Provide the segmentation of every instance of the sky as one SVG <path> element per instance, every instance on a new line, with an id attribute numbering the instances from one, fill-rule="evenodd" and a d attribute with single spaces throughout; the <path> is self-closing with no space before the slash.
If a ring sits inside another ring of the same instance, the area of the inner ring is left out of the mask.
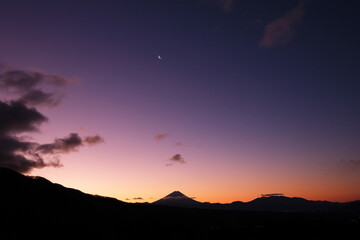
<path id="1" fill-rule="evenodd" d="M 303 197 L 310 200 L 349 201 L 360 199 L 360 71 L 360 29 L 359 1 L 323 0 L 206 0 L 38 1 L 2 0 L 0 4 L 0 120 L 0 166 L 9 167 L 26 174 L 42 176 L 54 182 L 89 193 L 113 197 L 126 202 L 152 202 L 176 190 L 200 201 L 228 203 L 234 201 L 249 201 L 264 194 L 280 193 L 290 197 Z"/>

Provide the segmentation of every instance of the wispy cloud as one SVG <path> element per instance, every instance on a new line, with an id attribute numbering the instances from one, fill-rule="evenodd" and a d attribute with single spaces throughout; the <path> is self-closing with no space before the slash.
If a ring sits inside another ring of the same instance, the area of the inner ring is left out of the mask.
<path id="1" fill-rule="evenodd" d="M 167 133 L 159 133 L 155 135 L 154 138 L 155 140 L 160 141 L 164 139 L 170 135 Z"/>
<path id="2" fill-rule="evenodd" d="M 18 101 L 30 106 L 39 106 L 44 105 L 50 107 L 54 107 L 58 105 L 61 101 L 64 95 L 60 89 L 68 85 L 76 80 L 75 78 L 66 78 L 62 76 L 55 74 L 48 74 L 38 70 L 21 70 L 15 69 L 5 66 L 0 66 L 0 91 L 7 94 L 12 96 L 16 96 L 17 100 Z"/>
<path id="3" fill-rule="evenodd" d="M 133 200 L 143 200 L 143 198 L 141 197 L 137 197 L 133 198 Z"/>
<path id="4" fill-rule="evenodd" d="M 76 133 L 71 133 L 68 137 L 62 138 L 58 138 L 52 143 L 39 145 L 36 149 L 39 152 L 43 154 L 55 154 L 68 153 L 73 151 L 77 151 L 79 147 L 83 145 L 83 141 L 80 136 Z"/>
<path id="5" fill-rule="evenodd" d="M 85 137 L 83 141 L 85 142 L 89 145 L 95 145 L 100 143 L 104 143 L 104 139 L 100 136 L 97 134 L 93 136 L 89 136 Z"/>
<path id="6" fill-rule="evenodd" d="M 300 0 L 299 4 L 288 12 L 283 16 L 266 25 L 265 31 L 264 35 L 259 44 L 259 47 L 273 47 L 281 45 L 285 45 L 289 43 L 289 42 L 293 37 L 295 33 L 295 28 L 301 24 L 305 11 L 305 7 L 309 1 L 307 0 Z"/>
<path id="7" fill-rule="evenodd" d="M 86 138 L 82 138 L 76 133 L 71 133 L 70 135 L 64 138 L 58 138 L 52 143 L 39 145 L 36 149 L 37 152 L 44 154 L 56 154 L 67 153 L 77 151 L 79 147 L 84 145 L 85 142 L 89 145 L 94 145 L 105 142 L 104 141 L 104 139 L 98 135 L 90 136 L 84 137 Z"/>
<path id="8" fill-rule="evenodd" d="M 267 194 L 261 194 L 262 197 L 269 197 L 280 196 L 284 196 L 284 194 L 282 193 L 271 193 Z"/>
<path id="9" fill-rule="evenodd" d="M 180 154 L 176 154 L 174 155 L 170 158 L 168 159 L 172 162 L 166 164 L 166 166 L 172 166 L 174 162 L 175 163 L 185 164 L 186 163 L 182 155 Z"/>

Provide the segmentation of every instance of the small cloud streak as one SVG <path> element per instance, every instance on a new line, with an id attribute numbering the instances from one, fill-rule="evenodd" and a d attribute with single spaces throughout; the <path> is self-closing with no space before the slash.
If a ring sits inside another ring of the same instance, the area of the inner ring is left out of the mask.
<path id="1" fill-rule="evenodd" d="M 101 136 L 97 135 L 93 136 L 88 136 L 82 139 L 77 133 L 71 133 L 68 137 L 62 138 L 57 138 L 53 143 L 47 144 L 43 144 L 39 145 L 36 149 L 36 151 L 42 154 L 60 154 L 78 151 L 78 148 L 82 146 L 86 143 L 89 145 L 94 145 L 105 142 L 104 141 L 104 140 Z"/>
<path id="2" fill-rule="evenodd" d="M 179 154 L 176 154 L 169 159 L 170 160 L 174 162 L 183 163 L 185 163 L 185 161 L 183 157 Z"/>
<path id="3" fill-rule="evenodd" d="M 272 193 L 268 194 L 261 194 L 261 197 L 271 197 L 280 196 L 284 196 L 284 194 L 282 193 Z"/>
<path id="4" fill-rule="evenodd" d="M 154 137 L 155 140 L 160 141 L 164 139 L 170 135 L 167 133 L 158 133 L 160 134 L 156 134 Z"/>
<path id="5" fill-rule="evenodd" d="M 289 11 L 283 16 L 277 19 L 270 23 L 266 26 L 264 35 L 259 44 L 259 47 L 263 48 L 264 47 L 273 47 L 281 45 L 285 45 L 289 43 L 289 42 L 293 37 L 295 33 L 295 27 L 299 26 L 303 18 L 305 11 L 305 6 L 310 1 L 306 0 L 301 0 L 297 6 Z"/>
<path id="6" fill-rule="evenodd" d="M 96 145 L 102 143 L 104 143 L 105 142 L 103 138 L 97 134 L 93 136 L 88 136 L 84 138 L 84 143 L 85 141 L 88 145 L 93 146 L 91 145 Z"/>
<path id="7" fill-rule="evenodd" d="M 166 166 L 172 166 L 174 162 L 175 163 L 185 164 L 186 163 L 184 159 L 181 155 L 182 154 L 176 154 L 174 155 L 170 158 L 168 159 L 172 162 L 166 164 Z"/>
<path id="8" fill-rule="evenodd" d="M 67 153 L 75 151 L 77 151 L 79 147 L 83 145 L 83 141 L 81 137 L 76 133 L 71 133 L 68 137 L 55 139 L 54 143 L 38 145 L 37 150 L 38 151 L 44 154 L 54 154 Z"/>

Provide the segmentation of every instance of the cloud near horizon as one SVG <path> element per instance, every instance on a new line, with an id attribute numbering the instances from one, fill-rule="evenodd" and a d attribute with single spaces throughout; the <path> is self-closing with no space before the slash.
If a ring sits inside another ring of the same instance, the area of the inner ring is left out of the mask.
<path id="1" fill-rule="evenodd" d="M 61 76 L 48 74 L 38 71 L 31 71 L 15 70 L 9 67 L 0 66 L 0 90 L 4 95 L 11 99 L 0 99 L 0 166 L 10 168 L 19 172 L 24 173 L 30 172 L 33 168 L 58 167 L 62 166 L 58 155 L 75 151 L 85 143 L 92 145 L 103 142 L 103 138 L 98 135 L 85 137 L 83 140 L 77 133 L 71 133 L 68 137 L 55 139 L 53 143 L 46 144 L 42 144 L 35 142 L 25 141 L 24 133 L 39 132 L 40 125 L 48 121 L 48 118 L 41 113 L 35 108 L 42 105 L 50 107 L 54 107 L 60 102 L 60 98 L 55 97 L 57 89 L 50 91 L 48 87 L 45 93 L 44 85 L 50 85 L 55 88 L 67 85 L 71 80 Z"/>
<path id="2" fill-rule="evenodd" d="M 295 34 L 295 27 L 300 25 L 304 15 L 305 11 L 305 7 L 309 1 L 307 0 L 300 0 L 298 5 L 292 9 L 283 16 L 273 21 L 266 25 L 265 31 L 264 35 L 259 44 L 259 47 L 273 47 L 281 45 L 285 45 L 288 44 Z"/>
<path id="3" fill-rule="evenodd" d="M 284 196 L 284 194 L 282 193 L 272 193 L 268 194 L 261 194 L 261 197 L 269 197 L 280 196 Z"/>

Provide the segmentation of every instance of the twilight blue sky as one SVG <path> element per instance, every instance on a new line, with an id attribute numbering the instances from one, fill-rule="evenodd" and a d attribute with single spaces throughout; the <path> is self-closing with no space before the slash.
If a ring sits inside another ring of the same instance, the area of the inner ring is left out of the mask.
<path id="1" fill-rule="evenodd" d="M 56 108 L 39 108 L 50 120 L 41 127 L 41 133 L 32 137 L 39 141 L 50 141 L 71 132 L 98 133 L 106 140 L 102 146 L 79 151 L 62 157 L 64 167 L 35 169 L 34 173 L 85 191 L 114 196 L 122 199 L 141 196 L 147 201 L 157 194 L 162 195 L 176 188 L 205 200 L 218 201 L 243 200 L 261 193 L 282 192 L 286 194 L 339 201 L 360 198 L 360 192 L 349 186 L 359 183 L 360 150 L 360 46 L 360 4 L 356 1 L 295 0 L 257 1 L 243 0 L 135 0 L 113 1 L 15 1 L 0 2 L 0 64 L 16 69 L 34 69 L 78 79 L 75 83 L 67 87 L 62 103 Z M 91 174 L 99 175 L 99 187 L 91 187 Z M 228 189 L 222 198 L 217 198 L 214 192 L 221 191 L 225 185 Z M 151 189 L 143 184 L 156 176 Z M 183 157 L 185 165 L 173 158 L 177 153 Z M 112 182 L 116 187 L 106 190 L 106 181 Z M 160 140 L 153 139 L 158 133 L 166 136 Z M 116 182 L 132 182 L 130 187 Z M 314 181 L 318 184 L 305 191 Z M 244 182 L 252 177 L 250 182 L 248 187 Z M 348 168 L 357 169 L 348 174 Z M 263 181 L 271 182 L 265 187 Z"/>

